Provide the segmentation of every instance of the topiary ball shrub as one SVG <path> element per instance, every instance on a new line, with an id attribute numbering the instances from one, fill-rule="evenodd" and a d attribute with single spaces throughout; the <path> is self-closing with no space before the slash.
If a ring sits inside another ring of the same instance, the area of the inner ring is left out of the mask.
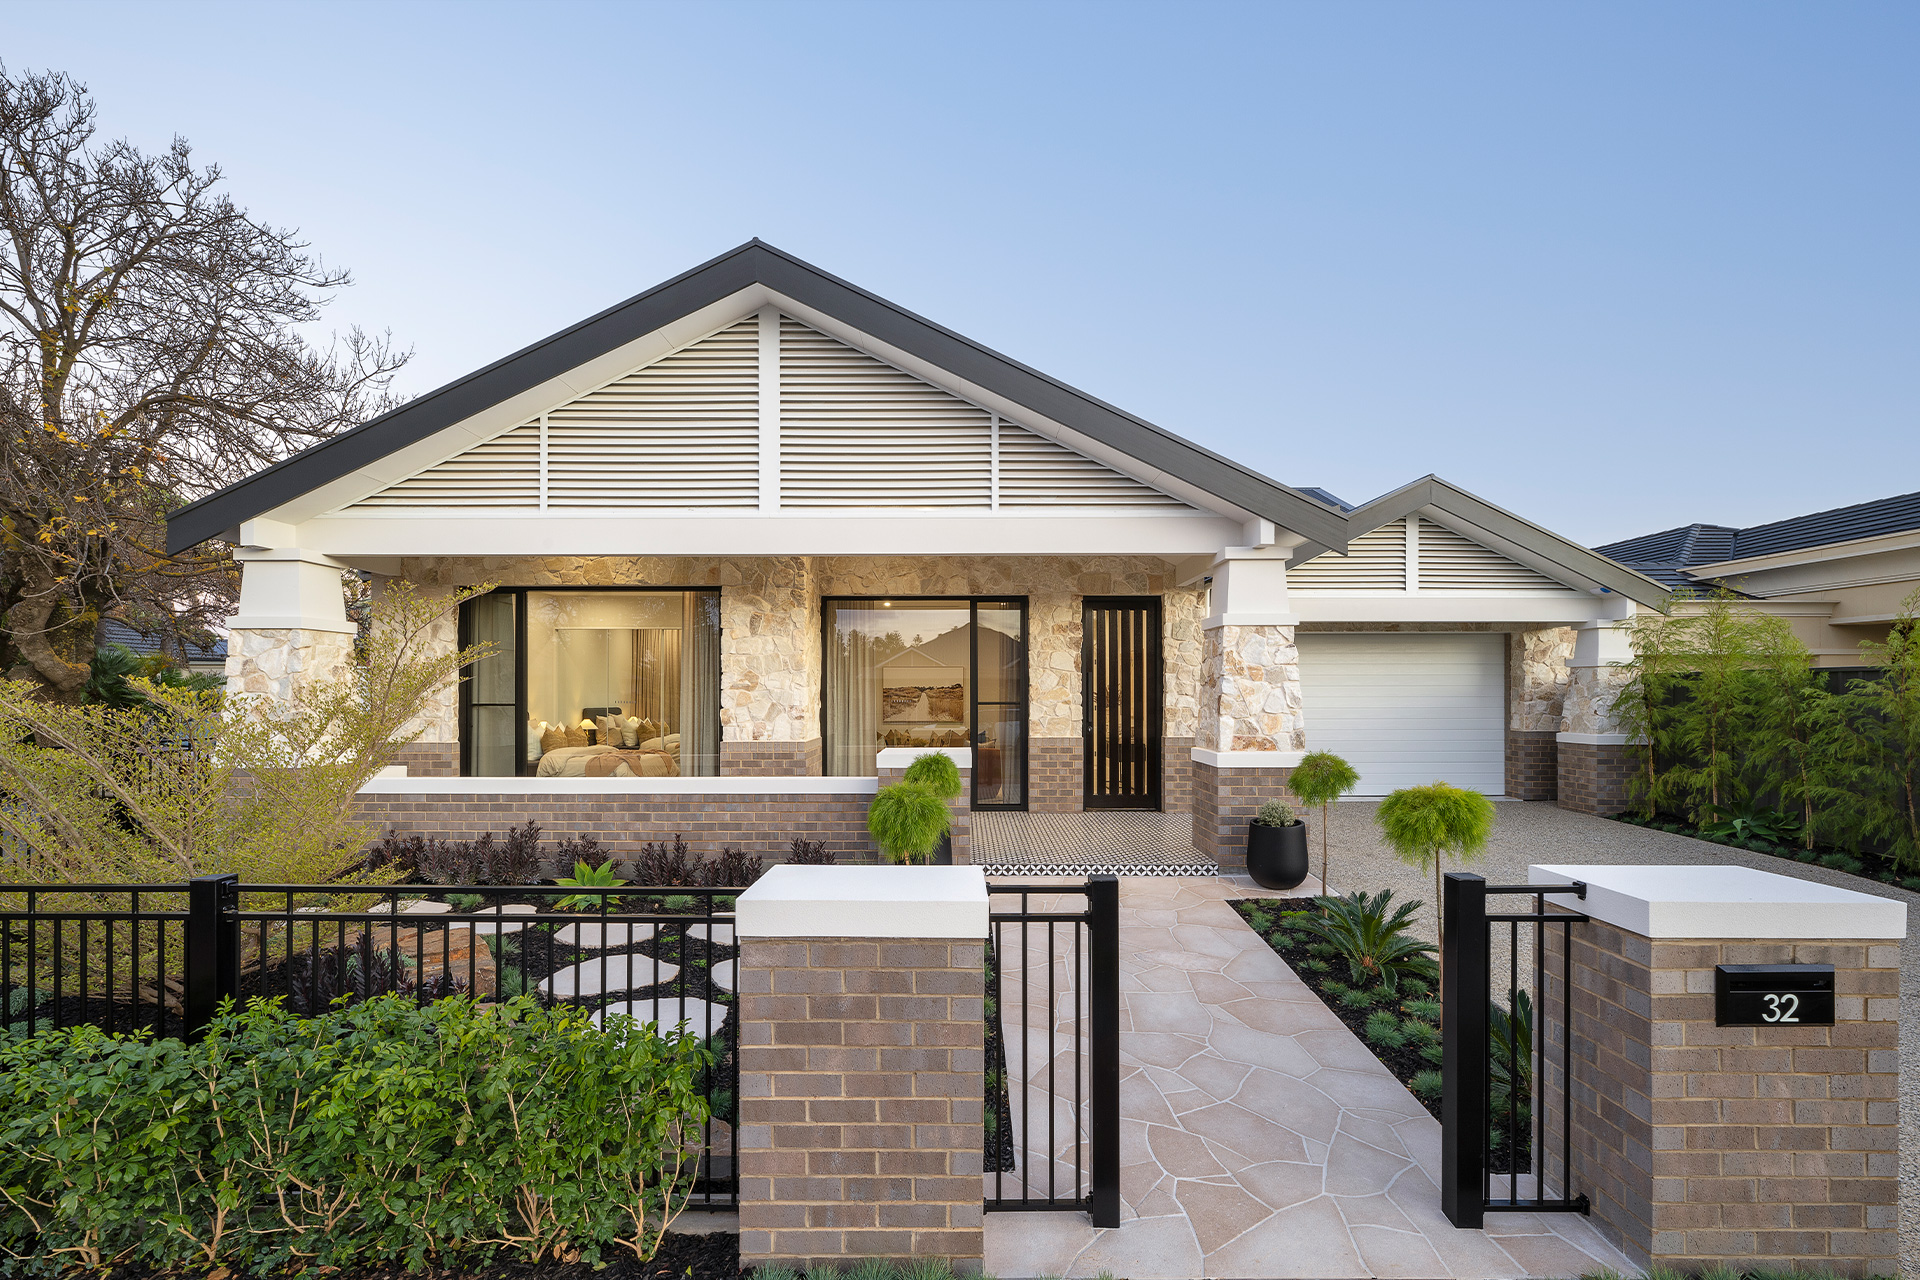
<path id="1" fill-rule="evenodd" d="M 952 758 L 939 751 L 919 756 L 904 770 L 902 782 L 926 787 L 945 799 L 951 800 L 961 796 L 963 786 L 958 767 Z"/>
<path id="2" fill-rule="evenodd" d="M 868 830 L 890 862 L 905 864 L 926 863 L 949 828 L 951 819 L 946 799 L 928 786 L 904 781 L 880 790 L 869 807 Z"/>
<path id="3" fill-rule="evenodd" d="M 1293 810 L 1284 801 L 1270 800 L 1262 803 L 1253 820 L 1254 825 L 1273 827 L 1289 827 L 1294 825 L 1297 819 Z"/>

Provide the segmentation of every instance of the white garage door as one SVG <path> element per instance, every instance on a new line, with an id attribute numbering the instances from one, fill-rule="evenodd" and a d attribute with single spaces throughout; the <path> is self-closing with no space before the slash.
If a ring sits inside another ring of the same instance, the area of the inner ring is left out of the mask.
<path id="1" fill-rule="evenodd" d="M 1308 748 L 1334 751 L 1354 765 L 1362 778 L 1356 795 L 1382 795 L 1403 787 L 1441 781 L 1495 795 L 1504 793 L 1505 635 L 1495 633 L 1407 634 L 1298 633 L 1304 721 Z"/>

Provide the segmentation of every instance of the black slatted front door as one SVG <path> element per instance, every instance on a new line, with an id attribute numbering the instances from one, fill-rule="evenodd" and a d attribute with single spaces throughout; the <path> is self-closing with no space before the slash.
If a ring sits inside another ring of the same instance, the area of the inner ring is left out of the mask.
<path id="1" fill-rule="evenodd" d="M 1083 726 L 1084 804 L 1087 809 L 1160 809 L 1162 801 L 1162 688 L 1160 599 L 1151 597 L 1087 598 L 1083 607 Z"/>

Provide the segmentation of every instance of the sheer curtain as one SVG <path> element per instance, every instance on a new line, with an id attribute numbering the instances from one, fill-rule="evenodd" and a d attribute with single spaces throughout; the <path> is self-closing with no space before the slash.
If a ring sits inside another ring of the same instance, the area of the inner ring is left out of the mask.
<path id="1" fill-rule="evenodd" d="M 687 592 L 684 597 L 684 622 L 680 638 L 679 731 L 681 735 L 681 771 L 683 775 L 717 776 L 719 763 L 720 613 L 718 592 Z"/>
<path id="2" fill-rule="evenodd" d="M 827 636 L 825 730 L 830 752 L 825 771 L 832 776 L 875 776 L 878 745 L 876 726 L 880 724 L 879 693 L 880 674 L 878 644 L 860 630 L 840 628 L 831 618 Z"/>

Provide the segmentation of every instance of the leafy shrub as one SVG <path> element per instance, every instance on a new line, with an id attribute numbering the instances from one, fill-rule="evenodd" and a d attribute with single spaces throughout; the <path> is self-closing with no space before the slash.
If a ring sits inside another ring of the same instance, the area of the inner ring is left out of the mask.
<path id="1" fill-rule="evenodd" d="M 652 887 L 688 886 L 693 884 L 694 871 L 684 839 L 678 833 L 671 844 L 649 842 L 643 846 L 639 856 L 633 863 L 632 883 Z"/>
<path id="2" fill-rule="evenodd" d="M 702 865 L 702 884 L 713 887 L 747 887 L 752 885 L 763 872 L 763 859 L 758 855 L 751 855 L 728 844 L 723 847 L 718 856 Z"/>
<path id="3" fill-rule="evenodd" d="M 918 756 L 903 772 L 902 781 L 907 784 L 925 786 L 943 799 L 954 799 L 961 795 L 963 787 L 957 764 L 941 751 Z"/>
<path id="4" fill-rule="evenodd" d="M 1424 1070 L 1414 1075 L 1409 1082 L 1409 1087 L 1412 1092 L 1424 1100 L 1440 1097 L 1444 1087 L 1442 1074 L 1435 1070 Z"/>
<path id="5" fill-rule="evenodd" d="M 223 1011 L 200 1043 L 110 1035 L 86 1025 L 0 1043 L 0 1181 L 12 1198 L 0 1211 L 0 1252 L 98 1266 L 108 1258 L 160 1270 L 259 1270 L 297 1259 L 300 1270 L 443 1264 L 495 1247 L 519 1261 L 599 1261 L 603 1252 L 624 1250 L 647 1260 L 685 1200 L 693 1172 L 687 1146 L 709 1112 L 694 1083 L 710 1056 L 696 1039 L 651 1033 L 619 1018 L 603 1033 L 577 1008 L 544 1009 L 525 997 L 486 1012 L 461 998 L 424 1006 L 387 996 L 306 1020 L 264 1002 Z"/>
<path id="6" fill-rule="evenodd" d="M 1406 935 L 1419 902 L 1403 903 L 1389 915 L 1393 891 L 1384 890 L 1372 896 L 1363 891 L 1344 897 L 1324 896 L 1316 899 L 1325 914 L 1303 920 L 1300 927 L 1333 946 L 1349 966 L 1352 983 L 1378 983 L 1388 995 L 1396 993 L 1401 977 L 1412 975 L 1430 977 L 1434 974 L 1433 945 Z"/>
<path id="7" fill-rule="evenodd" d="M 410 959 L 396 949 L 376 947 L 372 931 L 362 932 L 355 943 L 314 954 L 301 952 L 292 959 L 287 971 L 287 1007 L 297 1015 L 310 1016 L 324 1013 L 340 1002 L 351 1004 L 390 994 L 409 996 L 421 1001 L 439 1000 L 466 991 L 465 984 L 444 973 L 420 983 L 414 979 Z"/>
<path id="8" fill-rule="evenodd" d="M 1274 827 L 1285 827 L 1294 825 L 1297 819 L 1291 807 L 1281 800 L 1269 800 L 1262 803 L 1253 820 L 1254 825 Z"/>
<path id="9" fill-rule="evenodd" d="M 1845 853 L 1835 852 L 1817 858 L 1818 865 L 1852 874 L 1859 874 L 1863 867 L 1862 860 Z"/>
<path id="10" fill-rule="evenodd" d="M 575 866 L 573 876 L 557 878 L 556 885 L 571 887 L 610 888 L 625 885 L 626 881 L 614 873 L 611 862 L 596 867 L 580 861 Z M 561 897 L 555 905 L 560 910 L 598 910 L 609 902 L 611 895 L 575 894 Z"/>
<path id="11" fill-rule="evenodd" d="M 1802 819 L 1769 808 L 1727 806 L 1718 811 L 1716 820 L 1702 827 L 1700 832 L 1710 838 L 1737 842 L 1751 846 L 1750 842 L 1759 841 L 1768 846 L 1793 844 L 1803 833 Z"/>
<path id="12" fill-rule="evenodd" d="M 790 851 L 787 862 L 793 865 L 834 865 L 836 856 L 827 848 L 825 841 L 814 841 L 795 837 L 790 841 Z"/>
<path id="13" fill-rule="evenodd" d="M 362 865 L 374 870 L 392 868 L 432 884 L 517 885 L 539 883 L 546 869 L 540 854 L 540 827 L 531 820 L 498 840 L 492 831 L 471 840 L 448 841 L 415 835 L 403 836 L 392 830 L 369 851 Z"/>
<path id="14" fill-rule="evenodd" d="M 903 781 L 880 789 L 870 804 L 867 828 L 889 861 L 900 863 L 922 863 L 928 861 L 941 838 L 950 829 L 951 815 L 945 799 L 929 787 Z"/>

